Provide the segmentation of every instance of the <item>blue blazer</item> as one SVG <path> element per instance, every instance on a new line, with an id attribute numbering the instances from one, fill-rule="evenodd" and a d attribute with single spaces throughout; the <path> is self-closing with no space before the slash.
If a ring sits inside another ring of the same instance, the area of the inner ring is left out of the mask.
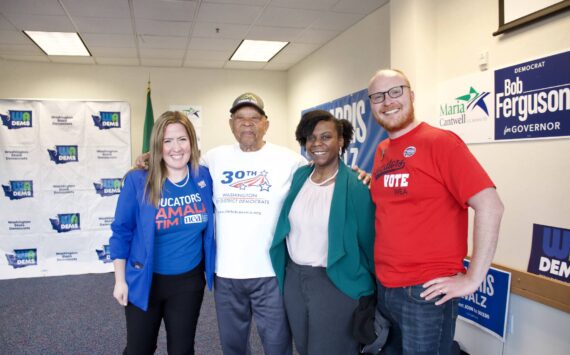
<path id="1" fill-rule="evenodd" d="M 153 266 L 156 208 L 143 198 L 145 181 L 148 172 L 142 170 L 133 170 L 126 174 L 116 208 L 114 221 L 111 225 L 112 235 L 109 242 L 111 259 L 126 259 L 125 277 L 129 288 L 128 301 L 145 311 L 147 310 L 153 272 Z M 216 246 L 214 235 L 214 208 L 212 202 L 212 181 L 209 171 L 206 167 L 200 166 L 196 176 L 190 166 L 191 177 L 190 181 L 200 193 L 206 207 L 208 218 L 208 223 L 203 235 L 204 260 L 207 285 L 210 290 L 212 289 L 215 262 Z"/>

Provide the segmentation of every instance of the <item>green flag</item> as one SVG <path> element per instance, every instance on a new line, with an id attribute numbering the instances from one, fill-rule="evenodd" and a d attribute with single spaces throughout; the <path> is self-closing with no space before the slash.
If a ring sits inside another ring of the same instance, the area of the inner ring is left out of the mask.
<path id="1" fill-rule="evenodd" d="M 142 153 L 145 153 L 149 151 L 151 134 L 154 123 L 153 108 L 152 109 L 151 95 L 150 82 L 149 80 L 147 91 L 146 113 L 145 116 L 143 136 Z"/>

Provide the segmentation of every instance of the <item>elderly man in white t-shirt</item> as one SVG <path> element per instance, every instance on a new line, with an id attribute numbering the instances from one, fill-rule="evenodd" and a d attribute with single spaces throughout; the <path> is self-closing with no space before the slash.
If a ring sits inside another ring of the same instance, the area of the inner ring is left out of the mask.
<path id="1" fill-rule="evenodd" d="M 289 189 L 293 173 L 307 162 L 301 155 L 290 150 L 264 141 L 269 124 L 262 99 L 255 94 L 245 93 L 236 98 L 230 110 L 231 116 L 229 123 L 238 144 L 216 147 L 204 155 L 205 164 L 209 167 L 214 186 L 214 201 L 216 208 L 216 229 L 217 251 L 215 289 L 214 294 L 221 342 L 224 354 L 248 354 L 250 350 L 248 343 L 251 321 L 253 315 L 265 354 L 292 354 L 291 337 L 283 304 L 268 251 L 272 241 L 277 220 L 285 197 Z"/>

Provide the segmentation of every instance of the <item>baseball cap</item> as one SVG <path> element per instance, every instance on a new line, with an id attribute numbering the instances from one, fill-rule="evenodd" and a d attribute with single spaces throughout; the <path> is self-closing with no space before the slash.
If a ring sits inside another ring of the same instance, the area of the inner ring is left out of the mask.
<path id="1" fill-rule="evenodd" d="M 256 108 L 262 115 L 266 116 L 264 109 L 264 104 L 262 99 L 257 95 L 248 91 L 247 93 L 242 94 L 235 99 L 230 110 L 230 113 L 234 113 L 240 108 L 246 106 L 250 106 Z"/>

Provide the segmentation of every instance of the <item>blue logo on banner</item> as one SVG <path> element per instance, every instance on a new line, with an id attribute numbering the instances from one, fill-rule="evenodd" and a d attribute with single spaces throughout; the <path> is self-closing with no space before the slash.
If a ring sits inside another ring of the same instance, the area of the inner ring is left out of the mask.
<path id="1" fill-rule="evenodd" d="M 56 145 L 54 150 L 47 149 L 51 160 L 57 164 L 61 164 L 73 162 L 78 162 L 78 145 Z"/>
<path id="2" fill-rule="evenodd" d="M 117 128 L 121 128 L 121 123 L 120 112 L 106 112 L 100 111 L 99 116 L 95 115 L 92 115 L 93 123 L 101 130 L 106 129 Z"/>
<path id="3" fill-rule="evenodd" d="M 9 265 L 15 269 L 24 267 L 28 266 L 37 265 L 37 249 L 15 249 L 13 254 L 5 254 Z"/>
<path id="4" fill-rule="evenodd" d="M 355 128 L 354 137 L 344 154 L 343 159 L 348 166 L 357 165 L 362 169 L 369 172 L 372 171 L 374 156 L 377 146 L 383 139 L 387 138 L 387 134 L 381 126 L 377 123 L 372 114 L 367 89 L 365 89 L 340 98 L 302 111 L 301 115 L 312 110 L 319 109 L 328 111 L 337 118 L 349 120 Z"/>
<path id="5" fill-rule="evenodd" d="M 12 129 L 27 128 L 32 127 L 32 111 L 27 111 L 9 110 L 8 115 L 0 114 L 0 117 L 2 121 L 2 124 L 8 127 L 8 129 Z"/>
<path id="6" fill-rule="evenodd" d="M 63 233 L 68 232 L 75 230 L 80 230 L 80 213 L 71 213 L 69 214 L 58 214 L 56 218 L 52 219 L 52 218 L 49 219 L 51 223 L 53 229 L 59 233 Z"/>
<path id="7" fill-rule="evenodd" d="M 459 299 L 458 315 L 475 324 L 484 330 L 496 336 L 504 341 L 505 337 L 506 322 L 510 289 L 510 273 L 493 268 L 490 268 L 484 280 L 475 293 L 463 297 Z M 469 268 L 469 260 L 464 260 L 464 267 Z"/>
<path id="8" fill-rule="evenodd" d="M 103 245 L 103 249 L 96 249 L 96 252 L 98 256 L 98 259 L 104 263 L 108 263 L 112 262 L 110 255 L 110 246 L 108 245 Z"/>
<path id="9" fill-rule="evenodd" d="M 5 196 L 9 198 L 10 200 L 14 200 L 26 198 L 33 198 L 33 180 L 18 180 L 16 181 L 9 181 L 9 185 L 2 185 L 4 192 Z"/>
<path id="10" fill-rule="evenodd" d="M 99 183 L 93 183 L 97 194 L 103 197 L 108 196 L 116 195 L 120 193 L 122 183 L 122 179 L 118 178 L 111 178 L 107 179 L 101 179 Z"/>
<path id="11" fill-rule="evenodd" d="M 530 138 L 553 137 L 570 136 L 570 64 L 570 52 L 566 52 L 512 66 L 495 71 L 495 140 Z"/>
<path id="12" fill-rule="evenodd" d="M 536 224 L 533 224 L 533 234 L 531 254 L 527 271 L 536 274 L 552 278 L 568 283 L 570 283 L 570 230 L 566 229 Z"/>

